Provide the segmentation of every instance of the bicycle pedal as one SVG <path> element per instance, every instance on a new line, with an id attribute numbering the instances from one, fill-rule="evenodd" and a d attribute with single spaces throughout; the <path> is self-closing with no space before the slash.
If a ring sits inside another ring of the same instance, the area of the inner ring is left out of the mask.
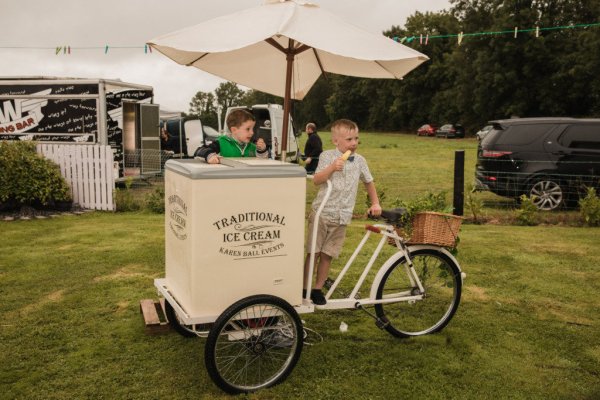
<path id="1" fill-rule="evenodd" d="M 380 329 L 385 329 L 390 324 L 389 320 L 386 319 L 388 318 L 383 317 L 385 318 L 377 318 L 375 321 L 376 326 Z"/>

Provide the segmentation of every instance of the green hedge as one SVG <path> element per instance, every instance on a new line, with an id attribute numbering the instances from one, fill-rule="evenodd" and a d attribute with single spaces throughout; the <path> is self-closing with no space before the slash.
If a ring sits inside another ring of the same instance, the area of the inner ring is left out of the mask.
<path id="1" fill-rule="evenodd" d="M 42 157 L 36 152 L 35 143 L 31 142 L 19 142 L 0 141 L 0 203 L 19 205 L 52 205 L 58 202 L 72 202 L 69 186 L 61 175 L 58 165 L 51 161 Z"/>

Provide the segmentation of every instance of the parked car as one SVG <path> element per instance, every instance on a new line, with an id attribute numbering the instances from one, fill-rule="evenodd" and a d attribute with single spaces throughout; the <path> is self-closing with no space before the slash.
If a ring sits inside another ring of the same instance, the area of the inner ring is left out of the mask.
<path id="1" fill-rule="evenodd" d="M 600 119 L 548 118 L 523 118 L 517 119 L 491 121 L 492 128 L 479 144 L 476 168 L 476 188 L 487 189 L 501 196 L 517 199 L 524 194 L 531 198 L 539 210 L 555 210 L 566 204 L 575 205 L 580 196 L 585 193 L 586 187 L 594 187 L 600 190 Z"/>
<path id="2" fill-rule="evenodd" d="M 432 124 L 425 124 L 418 128 L 417 132 L 417 136 L 435 136 L 437 130 L 437 126 Z"/>
<path id="3" fill-rule="evenodd" d="M 445 124 L 440 127 L 436 132 L 436 137 L 457 138 L 465 138 L 465 130 L 463 126 L 459 124 Z"/>
<path id="4" fill-rule="evenodd" d="M 478 131 L 475 135 L 478 140 L 481 141 L 489 132 L 493 127 L 493 125 L 486 125 Z"/>

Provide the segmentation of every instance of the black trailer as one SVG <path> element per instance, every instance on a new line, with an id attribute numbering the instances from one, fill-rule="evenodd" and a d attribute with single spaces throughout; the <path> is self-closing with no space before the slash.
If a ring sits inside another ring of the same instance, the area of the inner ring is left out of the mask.
<path id="1" fill-rule="evenodd" d="M 123 82 L 119 80 L 42 77 L 0 77 L 0 140 L 31 140 L 40 143 L 79 145 L 93 144 L 110 145 L 114 154 L 113 174 L 117 179 L 161 173 L 159 126 L 159 106 L 153 103 L 153 87 Z"/>

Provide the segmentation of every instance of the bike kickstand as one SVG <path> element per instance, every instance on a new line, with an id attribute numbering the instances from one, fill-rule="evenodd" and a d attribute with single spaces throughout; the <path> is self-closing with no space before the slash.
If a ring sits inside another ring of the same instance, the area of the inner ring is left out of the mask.
<path id="1" fill-rule="evenodd" d="M 389 325 L 389 321 L 385 317 L 381 318 L 376 315 L 375 315 L 364 307 L 359 303 L 358 302 L 355 304 L 355 308 L 364 311 L 364 312 L 375 320 L 375 325 L 380 329 L 384 329 Z"/>

